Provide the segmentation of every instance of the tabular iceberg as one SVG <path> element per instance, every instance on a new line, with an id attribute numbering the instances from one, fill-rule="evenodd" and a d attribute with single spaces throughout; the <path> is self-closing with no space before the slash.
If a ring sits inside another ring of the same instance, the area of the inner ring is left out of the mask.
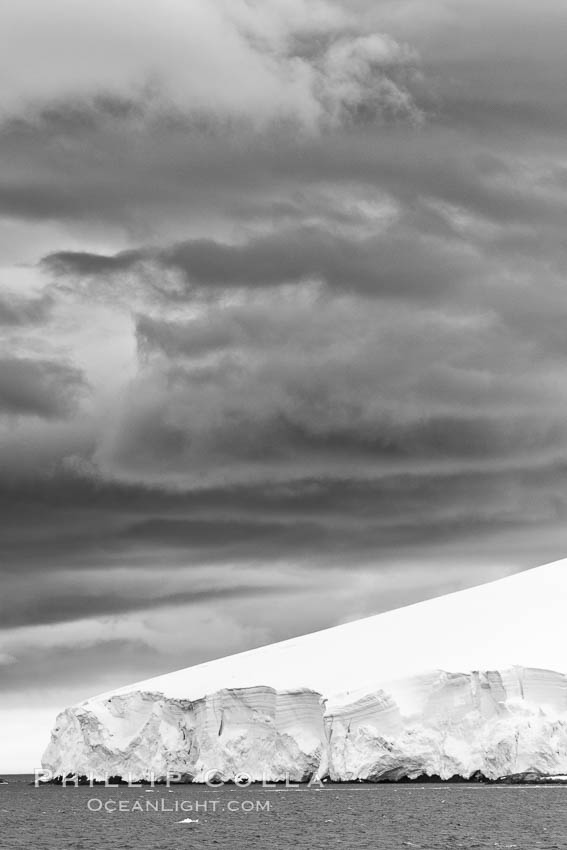
<path id="1" fill-rule="evenodd" d="M 187 781 L 202 782 L 214 775 L 227 782 L 243 775 L 258 781 L 305 781 L 315 777 L 337 781 L 377 781 L 428 776 L 496 779 L 520 774 L 567 775 L 567 656 L 565 637 L 567 602 L 567 560 L 528 570 L 500 580 L 379 615 L 178 671 L 97 696 L 60 713 L 42 764 L 55 775 L 130 776 L 136 781 L 178 772 Z"/>

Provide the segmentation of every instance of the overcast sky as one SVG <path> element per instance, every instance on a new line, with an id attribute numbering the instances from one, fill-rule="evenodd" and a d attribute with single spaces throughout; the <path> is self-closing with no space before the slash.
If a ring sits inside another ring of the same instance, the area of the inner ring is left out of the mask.
<path id="1" fill-rule="evenodd" d="M 3 0 L 0 39 L 0 771 L 32 770 L 38 764 L 57 711 L 70 703 L 127 682 L 489 580 L 567 553 L 567 302 L 566 3 L 518 0 L 119 0 Z"/>

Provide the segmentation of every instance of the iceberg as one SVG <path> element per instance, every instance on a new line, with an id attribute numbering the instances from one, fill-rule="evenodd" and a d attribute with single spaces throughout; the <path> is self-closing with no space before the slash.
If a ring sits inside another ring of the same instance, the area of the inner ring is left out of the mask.
<path id="1" fill-rule="evenodd" d="M 42 765 L 55 777 L 81 774 L 102 780 L 109 776 L 129 777 L 135 781 L 164 778 L 172 773 L 191 782 L 222 781 L 394 781 L 427 777 L 495 780 L 523 776 L 563 777 L 567 772 L 567 654 L 565 634 L 567 603 L 567 560 L 562 560 L 473 588 L 163 675 L 97 696 L 65 710 L 58 716 Z"/>

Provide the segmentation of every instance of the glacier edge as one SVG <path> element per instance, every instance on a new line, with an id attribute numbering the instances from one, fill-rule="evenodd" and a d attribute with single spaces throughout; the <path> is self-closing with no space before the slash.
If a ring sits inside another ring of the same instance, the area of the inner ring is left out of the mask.
<path id="1" fill-rule="evenodd" d="M 457 673 L 438 670 L 390 682 L 382 687 L 329 695 L 307 688 L 279 690 L 265 685 L 222 689 L 194 700 L 169 696 L 157 691 L 135 690 L 94 698 L 60 713 L 42 764 L 57 778 L 77 773 L 101 780 L 109 776 L 129 777 L 134 781 L 163 778 L 177 772 L 185 781 L 204 782 L 213 777 L 232 782 L 242 774 L 254 781 L 307 781 L 314 777 L 336 781 L 380 781 L 429 776 L 470 778 L 480 774 L 490 780 L 532 772 L 548 775 L 567 774 L 567 675 L 537 668 L 515 666 L 507 669 Z"/>

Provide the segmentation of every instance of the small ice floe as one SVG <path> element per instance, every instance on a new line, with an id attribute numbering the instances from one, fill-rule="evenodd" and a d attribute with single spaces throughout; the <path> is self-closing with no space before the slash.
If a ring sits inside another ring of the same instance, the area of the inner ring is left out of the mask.
<path id="1" fill-rule="evenodd" d="M 187 818 L 186 818 L 177 822 L 178 823 L 199 823 L 199 820 L 197 819 L 193 819 L 189 817 Z"/>

